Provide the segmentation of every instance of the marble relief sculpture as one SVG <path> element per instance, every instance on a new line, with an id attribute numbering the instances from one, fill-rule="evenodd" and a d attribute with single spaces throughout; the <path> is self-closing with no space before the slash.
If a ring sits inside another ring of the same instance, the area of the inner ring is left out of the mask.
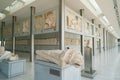
<path id="1" fill-rule="evenodd" d="M 90 26 L 88 22 L 87 21 L 85 28 L 85 32 L 86 34 L 90 34 Z"/>
<path id="2" fill-rule="evenodd" d="M 88 46 L 88 47 L 92 48 L 92 38 L 86 37 L 86 39 L 84 41 L 84 47 Z"/>
<path id="3" fill-rule="evenodd" d="M 23 31 L 24 33 L 29 32 L 29 20 L 25 20 L 23 23 Z"/>
<path id="4" fill-rule="evenodd" d="M 65 45 L 70 45 L 71 43 L 71 39 L 67 38 L 65 40 Z"/>
<path id="5" fill-rule="evenodd" d="M 35 39 L 35 44 L 38 45 L 57 45 L 57 39 L 55 38 L 49 38 L 47 39 Z"/>
<path id="6" fill-rule="evenodd" d="M 78 31 L 82 32 L 81 31 L 81 26 L 82 22 L 81 24 L 81 19 L 77 16 L 69 11 L 67 11 L 66 14 L 66 18 L 67 22 L 66 20 L 67 24 L 67 28 L 70 29 L 72 29 Z"/>
<path id="7" fill-rule="evenodd" d="M 73 45 L 79 45 L 80 43 L 81 42 L 77 39 L 73 39 L 71 43 Z"/>
<path id="8" fill-rule="evenodd" d="M 36 58 L 39 60 L 41 60 L 54 63 L 62 67 L 67 65 L 68 64 L 73 65 L 77 67 L 81 66 L 83 63 L 83 58 L 80 52 L 81 51 L 78 51 L 73 49 L 69 49 L 67 50 L 63 50 L 65 51 L 59 50 L 37 50 L 36 53 Z"/>
<path id="9" fill-rule="evenodd" d="M 40 16 L 36 16 L 34 22 L 35 23 L 34 26 L 34 31 L 37 32 L 42 30 L 42 15 L 38 15 Z"/>
<path id="10" fill-rule="evenodd" d="M 21 31 L 20 26 L 20 25 L 17 21 L 15 28 L 15 33 L 19 33 Z"/>
<path id="11" fill-rule="evenodd" d="M 91 41 L 90 39 L 86 41 L 86 47 L 92 48 L 92 39 Z"/>
<path id="12" fill-rule="evenodd" d="M 56 11 L 54 10 L 55 11 L 51 11 L 45 14 L 44 15 L 44 29 L 55 29 L 56 27 Z"/>
<path id="13" fill-rule="evenodd" d="M 82 24 L 81 26 L 82 23 L 82 20 L 79 18 L 78 17 L 77 23 L 76 30 L 81 32 L 82 30 L 82 26 L 81 28 Z"/>
<path id="14" fill-rule="evenodd" d="M 97 27 L 96 29 L 96 35 L 99 36 L 100 36 L 100 31 Z"/>
<path id="15" fill-rule="evenodd" d="M 10 52 L 11 51 L 5 51 L 5 48 L 4 47 L 0 47 L 0 61 L 5 60 L 3 59 L 10 60 L 17 60 L 18 59 L 18 55 Z"/>
<path id="16" fill-rule="evenodd" d="M 28 42 L 30 41 L 26 40 L 16 40 L 16 44 L 19 44 L 17 45 L 21 44 L 25 45 L 30 44 Z"/>
<path id="17" fill-rule="evenodd" d="M 12 30 L 11 25 L 7 25 L 4 29 L 5 29 L 5 33 L 7 37 L 8 36 L 12 34 Z"/>

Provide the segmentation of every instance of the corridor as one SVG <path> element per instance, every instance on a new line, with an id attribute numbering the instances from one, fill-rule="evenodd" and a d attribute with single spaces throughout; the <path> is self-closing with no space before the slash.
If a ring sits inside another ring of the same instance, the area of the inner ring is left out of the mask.
<path id="1" fill-rule="evenodd" d="M 83 77 L 82 76 L 82 80 L 120 80 L 120 69 L 119 71 L 120 65 L 120 53 L 119 51 L 120 47 L 114 47 L 116 48 L 112 48 L 112 49 L 105 52 L 102 51 L 102 53 L 96 53 L 94 57 L 94 68 L 97 72 L 97 75 L 93 78 L 95 79 L 91 79 Z M 26 70 L 26 71 L 25 75 L 22 75 L 14 78 L 8 79 L 4 76 L 5 75 L 0 74 L 0 80 L 34 80 L 34 71 L 33 73 L 34 69 L 33 64 L 27 61 Z"/>
<path id="2" fill-rule="evenodd" d="M 83 77 L 82 76 L 82 80 L 120 80 L 120 69 L 119 71 L 120 65 L 120 49 L 119 51 L 120 47 L 114 47 L 116 48 L 112 48 L 112 49 L 105 52 L 99 53 L 95 53 L 94 60 L 95 61 L 94 64 L 94 69 L 97 70 L 97 75 L 93 78 L 95 79 L 90 79 Z"/>

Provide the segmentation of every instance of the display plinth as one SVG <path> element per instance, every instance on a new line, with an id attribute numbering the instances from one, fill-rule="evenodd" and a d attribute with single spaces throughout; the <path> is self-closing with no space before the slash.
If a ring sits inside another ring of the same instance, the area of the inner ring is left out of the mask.
<path id="1" fill-rule="evenodd" d="M 96 70 L 92 70 L 91 72 L 87 72 L 84 70 L 82 70 L 81 73 L 82 76 L 90 78 L 94 78 L 97 73 Z"/>
<path id="2" fill-rule="evenodd" d="M 25 68 L 26 60 L 19 59 L 19 60 L 10 61 L 8 60 L 3 60 L 0 64 L 1 68 L 0 66 L 1 71 L 5 76 L 9 78 L 17 76 L 25 73 Z"/>
<path id="3" fill-rule="evenodd" d="M 61 67 L 56 64 L 51 63 L 38 60 L 35 60 L 35 80 L 81 80 L 81 68 L 80 67 L 76 67 L 72 65 L 67 65 L 63 67 Z"/>

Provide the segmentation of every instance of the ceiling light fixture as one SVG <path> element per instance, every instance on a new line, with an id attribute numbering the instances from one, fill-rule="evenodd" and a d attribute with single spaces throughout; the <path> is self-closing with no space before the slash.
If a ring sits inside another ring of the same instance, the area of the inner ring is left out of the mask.
<path id="1" fill-rule="evenodd" d="M 102 11 L 95 0 L 88 0 L 88 1 L 94 10 L 100 14 L 102 13 Z"/>
<path id="2" fill-rule="evenodd" d="M 108 25 L 110 25 L 110 24 L 107 18 L 105 17 L 107 16 L 103 16 L 102 18 L 104 22 Z"/>

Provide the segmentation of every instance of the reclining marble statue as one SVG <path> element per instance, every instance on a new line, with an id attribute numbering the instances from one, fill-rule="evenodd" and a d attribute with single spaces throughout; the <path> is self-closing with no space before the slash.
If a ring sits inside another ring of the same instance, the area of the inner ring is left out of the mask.
<path id="1" fill-rule="evenodd" d="M 83 58 L 80 52 L 81 51 L 79 51 L 72 49 L 68 49 L 66 50 L 36 50 L 36 59 L 42 60 L 43 61 L 52 62 L 62 67 L 68 64 L 73 65 L 77 67 L 78 67 L 83 64 Z"/>
<path id="2" fill-rule="evenodd" d="M 0 61 L 2 61 L 4 59 L 13 60 L 17 60 L 18 59 L 18 55 L 14 54 L 9 51 L 5 51 L 4 47 L 0 47 Z"/>

